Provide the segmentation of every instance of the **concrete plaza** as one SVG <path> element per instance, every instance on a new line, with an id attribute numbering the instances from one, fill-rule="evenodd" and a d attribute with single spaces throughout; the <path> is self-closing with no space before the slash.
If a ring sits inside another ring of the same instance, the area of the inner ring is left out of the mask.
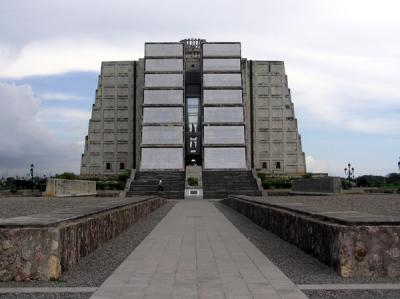
<path id="1" fill-rule="evenodd" d="M 285 298 L 289 299 L 307 298 L 292 281 L 288 278 L 248 240 L 219 212 L 213 204 L 207 201 L 196 201 L 180 201 L 145 239 L 101 286 L 93 295 L 92 299 L 117 298 L 222 298 Z"/>

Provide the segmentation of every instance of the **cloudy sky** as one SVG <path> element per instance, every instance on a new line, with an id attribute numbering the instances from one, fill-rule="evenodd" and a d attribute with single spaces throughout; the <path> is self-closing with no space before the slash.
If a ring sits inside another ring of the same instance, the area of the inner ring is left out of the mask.
<path id="1" fill-rule="evenodd" d="M 396 171 L 400 152 L 400 2 L 393 0 L 372 1 L 368 0 L 274 0 L 205 0 L 201 1 L 157 0 L 136 1 L 30 0 L 0 0 L 0 176 L 28 173 L 29 164 L 34 163 L 39 174 L 52 174 L 65 171 L 79 172 L 79 165 L 101 62 L 105 60 L 134 60 L 143 56 L 145 41 L 176 41 L 189 37 L 203 38 L 209 41 L 242 41 L 242 55 L 250 59 L 271 60 L 284 60 L 301 133 L 309 171 L 342 175 L 344 166 L 351 161 L 358 174 L 385 174 Z"/>

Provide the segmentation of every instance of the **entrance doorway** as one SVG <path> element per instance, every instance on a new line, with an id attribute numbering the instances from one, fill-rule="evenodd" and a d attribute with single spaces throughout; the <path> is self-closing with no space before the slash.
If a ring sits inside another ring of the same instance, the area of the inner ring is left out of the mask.
<path id="1" fill-rule="evenodd" d="M 187 96 L 186 101 L 186 122 L 185 126 L 186 154 L 186 165 L 202 165 L 201 148 L 201 127 L 200 118 L 201 120 L 200 97 L 198 96 Z"/>

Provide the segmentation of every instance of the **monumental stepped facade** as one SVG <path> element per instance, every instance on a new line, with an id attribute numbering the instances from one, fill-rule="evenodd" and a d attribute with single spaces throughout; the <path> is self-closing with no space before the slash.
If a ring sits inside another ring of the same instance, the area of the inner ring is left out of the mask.
<path id="1" fill-rule="evenodd" d="M 89 124 L 89 133 L 85 141 L 85 149 L 82 156 L 81 175 L 111 175 L 134 169 L 145 171 L 170 170 L 184 170 L 186 165 L 194 163 L 202 166 L 204 170 L 252 170 L 272 174 L 302 175 L 306 172 L 304 155 L 283 62 L 277 61 L 255 61 L 241 58 L 241 43 L 213 43 L 194 39 L 173 43 L 145 43 L 145 59 L 129 61 L 103 62 L 96 92 L 96 99 Z"/>

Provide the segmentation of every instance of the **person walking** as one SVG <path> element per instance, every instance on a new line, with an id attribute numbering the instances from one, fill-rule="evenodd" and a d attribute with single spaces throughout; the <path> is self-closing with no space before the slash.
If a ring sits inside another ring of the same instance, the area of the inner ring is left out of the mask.
<path id="1" fill-rule="evenodd" d="M 164 190 L 163 186 L 163 182 L 161 178 L 159 180 L 158 187 L 157 191 L 163 191 Z"/>

